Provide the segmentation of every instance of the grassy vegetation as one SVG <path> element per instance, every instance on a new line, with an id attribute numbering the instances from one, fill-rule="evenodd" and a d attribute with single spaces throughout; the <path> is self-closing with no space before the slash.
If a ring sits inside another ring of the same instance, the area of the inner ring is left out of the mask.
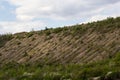
<path id="1" fill-rule="evenodd" d="M 28 33 L 26 33 L 26 37 L 28 38 L 33 36 L 35 33 L 36 32 L 32 31 Z"/>
<path id="2" fill-rule="evenodd" d="M 81 65 L 79 64 L 64 64 L 66 65 L 60 64 L 55 64 L 49 65 L 37 63 L 31 64 L 19 64 L 15 62 L 13 62 L 6 64 L 0 66 L 0 80 L 7 80 L 11 79 L 18 80 L 87 80 L 93 77 L 97 77 L 100 76 L 101 80 L 105 77 L 108 72 L 113 72 L 108 76 L 107 77 L 112 79 L 113 80 L 113 78 L 120 77 L 115 75 L 120 74 L 119 71 L 120 73 L 119 67 L 120 69 L 120 53 L 117 53 L 117 55 L 111 59 L 109 59 L 97 62 L 86 64 Z"/>
<path id="3" fill-rule="evenodd" d="M 55 34 L 62 33 L 63 32 L 66 36 L 66 34 L 70 34 L 74 36 L 79 34 L 83 34 L 90 28 L 101 33 L 105 33 L 109 31 L 110 31 L 110 29 L 116 28 L 120 28 L 120 24 L 119 20 L 120 22 L 120 17 L 115 18 L 109 17 L 107 19 L 100 21 L 93 22 L 85 24 L 77 24 L 70 27 L 69 26 L 61 27 L 63 28 L 59 27 L 54 29 L 52 28 L 47 28 L 46 26 L 46 29 L 41 31 L 36 32 L 40 35 L 42 34 L 46 34 L 48 36 L 51 34 Z"/>
<path id="4" fill-rule="evenodd" d="M 2 34 L 4 35 L 0 35 L 0 47 L 3 47 L 7 41 L 11 40 L 13 37 L 13 35 L 11 34 Z"/>
<path id="5" fill-rule="evenodd" d="M 99 32 L 104 33 L 108 31 L 110 31 L 109 28 L 112 29 L 112 28 L 109 27 L 118 28 L 120 28 L 120 17 L 115 18 L 109 17 L 107 19 L 100 21 L 93 22 L 85 24 L 78 24 L 71 26 L 67 26 L 60 28 L 62 27 L 54 28 L 55 29 L 51 28 L 47 28 L 46 26 L 45 30 L 37 31 L 32 30 L 32 31 L 25 33 L 25 34 L 27 38 L 31 37 L 35 34 L 41 35 L 44 34 L 47 36 L 49 36 L 51 34 L 55 34 L 62 33 L 62 31 L 65 35 L 70 34 L 74 36 L 80 34 L 84 34 L 84 32 L 85 32 L 90 28 L 94 30 L 97 30 Z M 5 35 L 0 35 L 0 42 L 2 42 L 3 38 L 5 39 L 3 40 L 7 40 L 12 38 L 12 34 L 3 34 Z M 26 38 L 22 35 L 17 35 L 16 37 L 17 39 L 21 39 Z M 0 44 L 1 46 L 1 43 Z"/>

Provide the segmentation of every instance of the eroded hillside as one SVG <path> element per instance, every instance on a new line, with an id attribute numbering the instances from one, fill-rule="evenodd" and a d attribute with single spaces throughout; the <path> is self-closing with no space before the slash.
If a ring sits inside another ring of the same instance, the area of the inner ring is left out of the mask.
<path id="1" fill-rule="evenodd" d="M 0 40 L 2 45 L 0 48 L 0 61 L 1 63 L 5 63 L 13 61 L 20 63 L 31 63 L 36 62 L 48 64 L 55 63 L 83 63 L 92 62 L 98 60 L 102 60 L 108 58 L 112 58 L 118 52 L 120 52 L 120 17 L 119 17 L 115 19 L 111 18 L 109 18 L 106 20 L 95 22 L 85 24 L 69 26 L 61 28 L 51 29 L 46 28 L 45 30 L 39 31 L 32 31 L 28 33 L 27 32 L 19 33 L 12 35 L 11 34 L 12 38 L 8 39 L 9 40 L 4 41 L 4 44 L 2 44 L 4 40 Z"/>

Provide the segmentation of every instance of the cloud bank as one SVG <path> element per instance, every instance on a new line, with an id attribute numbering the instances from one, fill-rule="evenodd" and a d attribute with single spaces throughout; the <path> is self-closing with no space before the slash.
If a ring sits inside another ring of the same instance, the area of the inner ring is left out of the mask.
<path id="1" fill-rule="evenodd" d="M 39 26 L 44 26 L 42 25 L 46 23 L 42 20 L 46 20 L 46 22 L 50 22 L 50 20 L 63 21 L 72 20 L 76 19 L 77 20 L 79 19 L 84 22 L 99 20 L 101 20 L 107 17 L 111 16 L 113 17 L 120 16 L 120 11 L 119 9 L 120 5 L 120 1 L 118 0 L 48 0 L 50 1 L 46 0 L 6 0 L 8 3 L 14 6 L 15 6 L 15 11 L 13 11 L 15 15 L 16 19 L 16 21 L 8 22 L 0 22 L 1 32 L 7 31 L 14 32 L 28 30 L 33 27 L 34 28 L 40 29 L 43 28 Z M 50 24 L 55 24 L 53 23 L 52 23 Z M 81 23 L 80 21 L 79 23 Z M 84 18 L 84 21 L 83 20 Z"/>
<path id="2" fill-rule="evenodd" d="M 22 20 L 32 20 L 36 18 L 42 18 L 59 19 L 70 19 L 84 17 L 88 16 L 88 17 L 99 13 L 106 7 L 110 5 L 112 5 L 120 1 L 118 0 L 56 0 L 58 1 L 54 0 L 49 0 L 51 1 L 45 0 L 21 0 L 23 1 L 19 0 L 9 0 L 10 3 L 16 6 L 17 6 L 16 11 L 15 11 L 17 19 Z"/>
<path id="3" fill-rule="evenodd" d="M 33 29 L 36 30 L 40 29 L 39 28 L 43 29 L 44 28 L 44 24 L 38 21 L 33 21 L 35 22 L 0 22 L 0 33 L 4 34 L 7 33 L 11 32 L 14 33 L 25 31 L 29 31 Z"/>

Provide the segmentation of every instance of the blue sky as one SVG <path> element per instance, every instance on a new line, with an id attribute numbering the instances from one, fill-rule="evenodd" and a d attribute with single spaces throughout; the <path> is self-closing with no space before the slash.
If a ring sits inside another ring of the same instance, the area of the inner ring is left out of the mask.
<path id="1" fill-rule="evenodd" d="M 24 31 L 29 31 L 32 29 L 39 30 L 43 29 L 47 26 L 48 27 L 60 27 L 68 25 L 79 24 L 79 23 L 88 22 L 105 19 L 105 18 L 110 17 L 115 17 L 120 16 L 120 9 L 119 11 L 120 5 L 120 1 L 118 0 L 0 0 L 0 33 L 7 33 L 9 32 L 14 33 Z"/>
<path id="2" fill-rule="evenodd" d="M 15 6 L 11 5 L 6 1 L 0 1 L 0 21 L 10 21 L 15 20 L 15 13 L 11 12 L 15 10 Z"/>

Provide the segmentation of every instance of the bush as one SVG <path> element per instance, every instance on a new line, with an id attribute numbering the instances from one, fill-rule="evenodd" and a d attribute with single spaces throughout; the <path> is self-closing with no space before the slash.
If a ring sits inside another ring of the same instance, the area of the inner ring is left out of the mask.
<path id="1" fill-rule="evenodd" d="M 120 53 L 119 51 L 113 59 L 113 61 L 118 62 L 120 61 Z"/>
<path id="2" fill-rule="evenodd" d="M 30 32 L 26 34 L 27 38 L 28 38 L 34 35 L 34 33 L 32 32 Z"/>
<path id="3" fill-rule="evenodd" d="M 0 35 L 0 41 L 5 40 L 9 40 L 13 38 L 13 35 L 11 34 L 2 34 L 4 35 Z"/>
<path id="4" fill-rule="evenodd" d="M 59 28 L 61 27 L 53 29 L 53 33 L 58 33 L 62 31 L 63 31 L 64 28 Z"/>
<path id="5" fill-rule="evenodd" d="M 5 43 L 13 38 L 13 35 L 11 34 L 2 34 L 4 35 L 0 35 L 0 47 L 3 47 Z"/>
<path id="6" fill-rule="evenodd" d="M 50 30 L 46 30 L 45 33 L 48 37 L 51 33 L 51 31 Z"/>

